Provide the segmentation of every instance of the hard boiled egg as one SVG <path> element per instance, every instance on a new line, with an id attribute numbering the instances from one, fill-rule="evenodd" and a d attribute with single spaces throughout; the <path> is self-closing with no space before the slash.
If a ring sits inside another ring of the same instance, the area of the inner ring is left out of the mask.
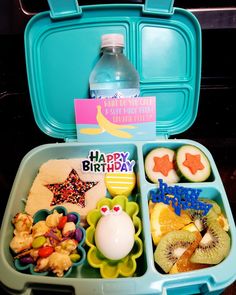
<path id="1" fill-rule="evenodd" d="M 98 249 L 106 258 L 113 260 L 118 260 L 124 258 L 132 250 L 134 243 L 135 229 L 132 221 L 129 215 L 126 212 L 122 211 L 118 214 L 114 214 L 110 213 L 105 215 L 101 217 L 97 224 L 95 231 L 95 242 Z"/>

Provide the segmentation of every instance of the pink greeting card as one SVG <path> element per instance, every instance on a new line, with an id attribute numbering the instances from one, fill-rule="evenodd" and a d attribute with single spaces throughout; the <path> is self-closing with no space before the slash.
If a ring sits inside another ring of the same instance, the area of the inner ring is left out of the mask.
<path id="1" fill-rule="evenodd" d="M 110 99 L 75 99 L 75 115 L 78 141 L 85 142 L 90 142 L 92 140 L 100 142 L 102 141 L 125 140 L 150 140 L 156 138 L 156 97 L 149 97 Z"/>

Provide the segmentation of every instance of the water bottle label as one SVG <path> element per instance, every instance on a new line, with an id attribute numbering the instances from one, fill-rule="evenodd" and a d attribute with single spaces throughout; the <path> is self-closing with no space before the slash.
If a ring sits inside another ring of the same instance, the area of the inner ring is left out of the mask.
<path id="1" fill-rule="evenodd" d="M 121 89 L 114 91 L 114 89 L 92 89 L 90 90 L 90 94 L 91 98 L 101 99 L 104 98 L 130 98 L 139 97 L 140 92 L 138 88 L 131 88 L 127 89 Z"/>

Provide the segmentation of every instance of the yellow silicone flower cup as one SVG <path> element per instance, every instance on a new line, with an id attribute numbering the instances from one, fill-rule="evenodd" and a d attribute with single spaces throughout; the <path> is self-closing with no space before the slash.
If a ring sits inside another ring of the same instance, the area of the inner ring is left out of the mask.
<path id="1" fill-rule="evenodd" d="M 139 207 L 137 203 L 128 201 L 127 196 L 119 195 L 112 199 L 104 198 L 99 201 L 97 205 L 97 208 L 93 210 L 88 214 L 87 219 L 89 226 L 86 231 L 86 243 L 90 248 L 87 254 L 87 258 L 88 262 L 92 267 L 96 268 L 100 268 L 100 273 L 103 278 L 129 277 L 133 276 L 136 270 L 137 266 L 136 259 L 142 255 L 143 249 L 143 245 L 142 241 L 139 237 L 142 227 L 140 218 L 137 216 L 139 211 Z M 134 245 L 132 249 L 127 256 L 121 259 L 117 260 L 112 260 L 107 258 L 97 249 L 94 238 L 95 234 L 96 226 L 99 220 L 102 216 L 100 211 L 101 207 L 106 206 L 111 209 L 116 205 L 120 205 L 123 211 L 125 211 L 130 217 L 133 222 L 135 230 Z"/>

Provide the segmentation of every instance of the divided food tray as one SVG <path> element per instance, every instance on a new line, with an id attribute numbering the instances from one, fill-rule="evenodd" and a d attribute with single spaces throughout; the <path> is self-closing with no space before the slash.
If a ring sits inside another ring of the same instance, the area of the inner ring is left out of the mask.
<path id="1" fill-rule="evenodd" d="M 235 280 L 234 266 L 232 262 L 236 260 L 235 241 L 235 227 L 232 215 L 222 182 L 212 156 L 206 148 L 198 143 L 190 140 L 158 140 L 154 142 L 139 142 L 129 143 L 125 142 L 112 144 L 107 143 L 97 144 L 64 143 L 56 144 L 48 144 L 37 147 L 28 153 L 22 161 L 15 179 L 2 224 L 0 247 L 1 254 L 1 265 L 5 275 L 1 278 L 3 284 L 8 288 L 16 290 L 22 294 L 27 294 L 32 289 L 44 289 L 72 291 L 76 294 L 164 294 L 165 290 L 170 294 L 192 294 L 201 293 L 206 294 L 214 291 L 219 292 Z M 137 269 L 133 277 L 110 279 L 101 278 L 98 270 L 93 268 L 86 262 L 72 271 L 68 277 L 60 278 L 45 276 L 36 276 L 19 272 L 15 268 L 9 246 L 13 233 L 12 218 L 18 212 L 24 211 L 25 201 L 33 181 L 38 172 L 40 166 L 45 162 L 51 159 L 61 159 L 87 157 L 90 150 L 96 150 L 106 153 L 119 152 L 130 152 L 130 159 L 136 160 L 135 171 L 137 178 L 137 185 L 129 199 L 139 203 L 139 214 L 142 224 L 142 231 L 140 235 L 143 242 L 143 254 L 137 260 Z M 166 147 L 175 149 L 185 144 L 192 144 L 199 148 L 208 156 L 212 169 L 212 174 L 207 182 L 199 183 L 177 183 L 182 186 L 192 188 L 200 188 L 202 197 L 215 200 L 221 207 L 229 222 L 231 241 L 231 250 L 228 256 L 220 264 L 207 268 L 186 273 L 172 274 L 163 274 L 154 262 L 153 254 L 155 249 L 152 243 L 149 215 L 148 202 L 150 198 L 150 191 L 158 186 L 149 182 L 145 175 L 144 166 L 144 159 L 148 152 L 157 147 Z"/>
<path id="2" fill-rule="evenodd" d="M 196 142 L 185 139 L 180 140 L 168 139 L 168 137 L 183 132 L 193 124 L 197 114 L 200 87 L 201 69 L 201 30 L 197 19 L 188 11 L 173 7 L 173 0 L 158 1 L 146 0 L 144 4 L 121 4 L 95 5 L 79 7 L 76 0 L 59 1 L 55 0 L 48 0 L 51 11 L 36 14 L 28 23 L 25 34 L 26 65 L 31 102 L 35 120 L 40 129 L 48 135 L 56 138 L 65 139 L 66 143 L 59 143 L 42 145 L 30 151 L 23 159 L 17 173 L 7 205 L 1 228 L 0 251 L 1 278 L 2 283 L 10 293 L 25 294 L 32 294 L 34 290 L 40 291 L 47 290 L 57 293 L 66 292 L 77 294 L 115 294 L 119 295 L 164 294 L 218 294 L 235 280 L 236 273 L 233 261 L 236 261 L 235 236 L 235 227 L 229 203 L 218 171 L 210 152 L 203 146 Z M 24 211 L 27 196 L 41 165 L 51 159 L 66 159 L 87 157 L 90 150 L 99 150 L 104 153 L 121 152 L 129 152 L 129 158 L 135 160 L 136 186 L 128 200 L 138 202 L 142 229 L 140 236 L 143 243 L 143 253 L 137 260 L 137 267 L 134 276 L 125 278 L 105 279 L 100 276 L 99 270 L 91 267 L 87 262 L 73 269 L 68 277 L 59 278 L 50 276 L 33 275 L 16 271 L 9 245 L 13 235 L 12 219 L 16 213 Z M 220 205 L 227 218 L 230 227 L 231 247 L 229 255 L 219 264 L 208 268 L 175 274 L 165 274 L 155 265 L 153 254 L 155 249 L 152 242 L 150 226 L 148 202 L 151 197 L 150 192 L 158 187 L 146 178 L 144 168 L 144 160 L 149 151 L 157 147 L 176 149 L 184 144 L 192 144 L 201 149 L 207 156 L 211 164 L 212 174 L 206 182 L 197 183 L 183 182 L 177 184 L 184 187 L 201 189 L 201 197 L 214 200 Z M 74 109 L 74 98 L 84 99 L 88 98 L 88 80 L 90 72 L 99 58 L 101 35 L 107 33 L 122 33 L 125 39 L 125 53 L 140 74 L 140 96 L 156 96 L 156 141 L 139 141 L 113 142 L 95 143 L 90 137 L 87 144 L 76 142 L 76 129 Z"/>

